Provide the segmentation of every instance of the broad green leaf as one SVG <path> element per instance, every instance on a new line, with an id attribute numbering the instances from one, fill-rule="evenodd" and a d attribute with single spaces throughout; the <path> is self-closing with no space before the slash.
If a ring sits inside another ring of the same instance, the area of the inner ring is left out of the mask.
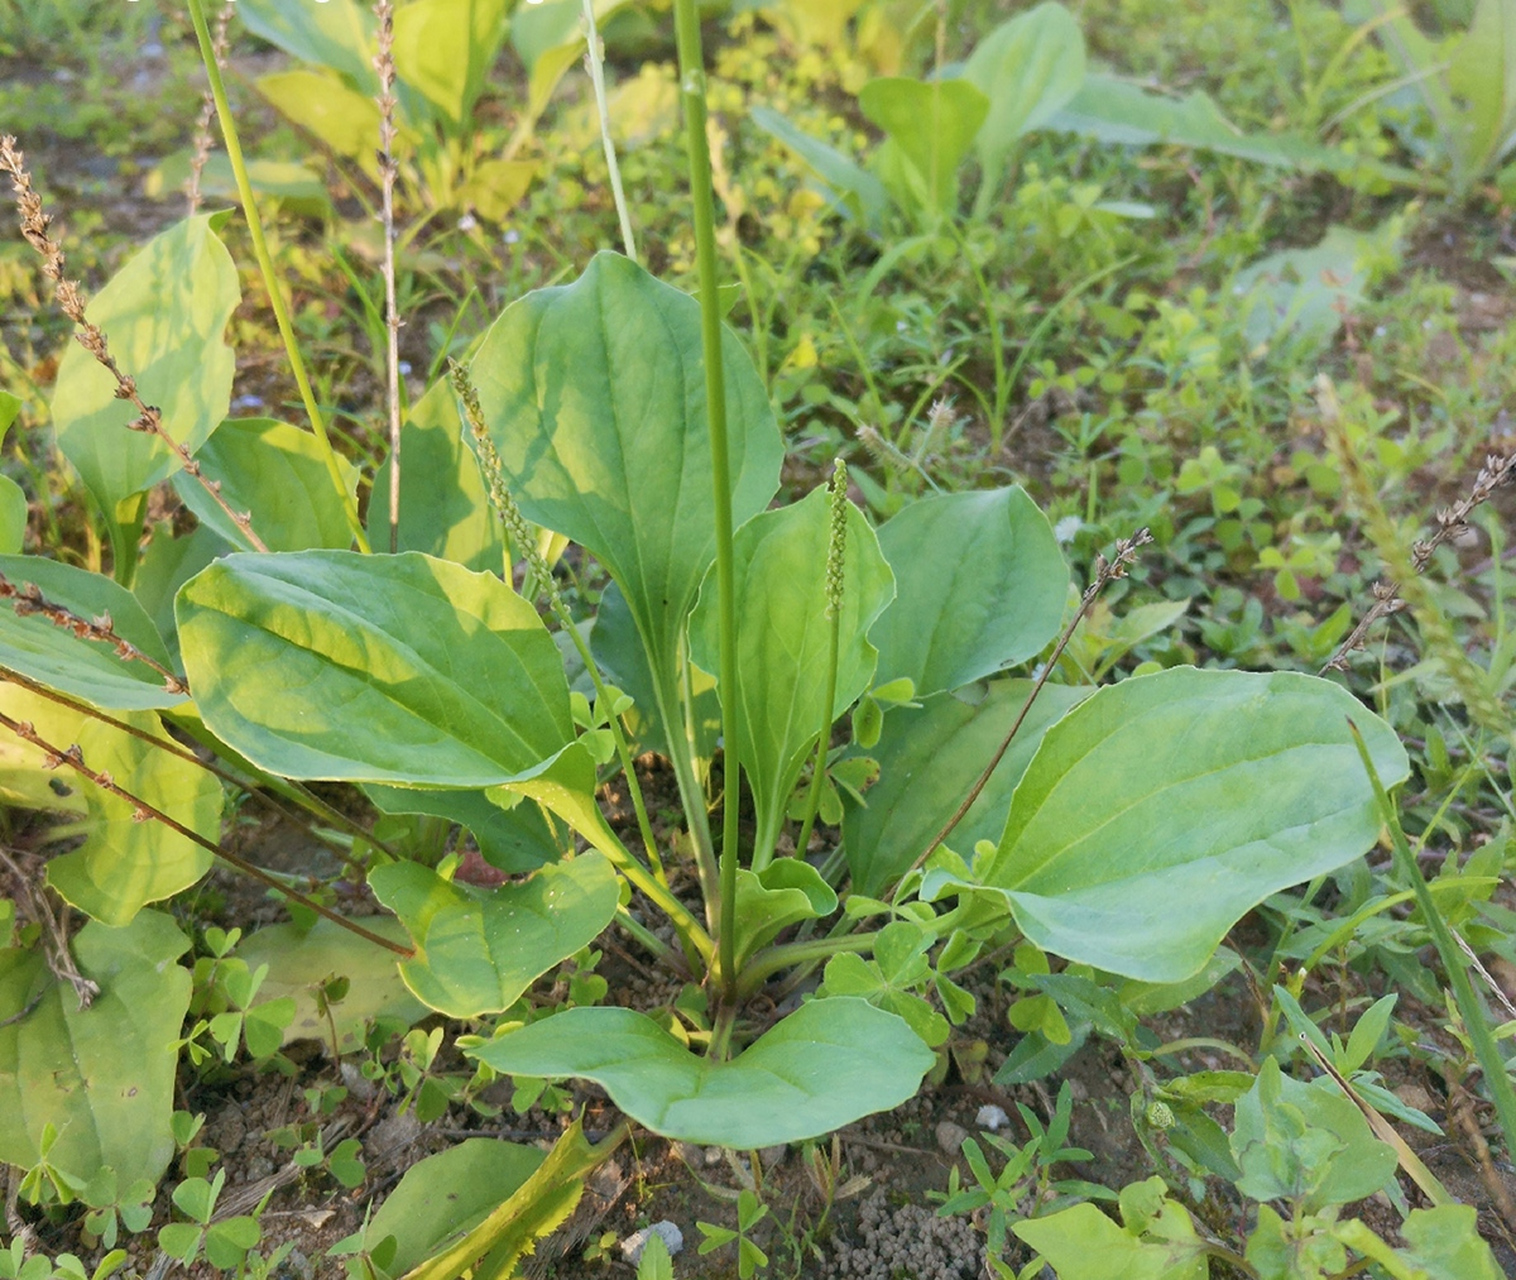
<path id="1" fill-rule="evenodd" d="M 1380 818 L 1348 728 L 1350 719 L 1362 728 L 1381 778 L 1393 786 L 1409 772 L 1404 750 L 1388 726 L 1344 690 L 1323 680 L 1292 673 L 1255 674 L 1181 667 L 1103 688 L 1050 728 L 1018 785 L 998 851 L 980 873 L 985 886 L 1003 892 L 1022 932 L 1046 950 L 1123 976 L 1156 982 L 1177 982 L 1202 968 L 1235 920 L 1271 893 L 1343 865 L 1366 850 L 1379 835 Z"/>
<path id="2" fill-rule="evenodd" d="M 338 155 L 356 162 L 368 177 L 377 181 L 379 174 L 376 147 L 382 117 L 375 97 L 353 89 L 331 71 L 296 69 L 262 75 L 254 83 L 263 96 L 293 123 L 311 134 Z M 414 141 L 402 129 L 401 140 Z"/>
<path id="3" fill-rule="evenodd" d="M 1406 1269 L 1405 1273 L 1430 1280 L 1501 1280 L 1502 1272 L 1489 1245 L 1481 1238 L 1477 1224 L 1477 1210 L 1471 1205 L 1446 1205 L 1440 1207 L 1412 1210 L 1401 1228 L 1401 1234 L 1409 1247 L 1397 1253 L 1397 1259 Z M 1363 1224 L 1355 1222 L 1348 1225 L 1360 1228 Z"/>
<path id="4" fill-rule="evenodd" d="M 1132 1193 L 1147 1189 L 1136 1185 L 1123 1191 L 1124 1229 L 1091 1204 L 1081 1204 L 1043 1217 L 1023 1219 L 1011 1224 L 1010 1230 L 1045 1259 L 1061 1280 L 1199 1280 L 1207 1278 L 1206 1244 L 1197 1232 L 1188 1211 L 1178 1202 L 1164 1198 L 1149 1218 L 1129 1210 Z"/>
<path id="5" fill-rule="evenodd" d="M 173 600 L 181 586 L 217 558 L 236 549 L 209 529 L 201 525 L 181 537 L 173 537 L 171 522 L 165 521 L 155 526 L 132 583 L 132 593 L 150 617 L 168 649 L 174 670 L 182 670 Z"/>
<path id="6" fill-rule="evenodd" d="M 596 852 L 587 852 L 574 859 L 542 867 L 528 880 L 485 891 L 448 882 L 428 868 L 415 863 L 396 863 L 372 870 L 368 878 L 377 898 L 403 921 L 415 945 L 416 955 L 399 966 L 408 988 L 427 1005 L 452 1017 L 471 1018 L 508 1009 L 538 976 L 593 941 L 615 917 L 620 884 L 609 862 Z"/>
<path id="7" fill-rule="evenodd" d="M 856 893 L 878 894 L 910 867 L 956 809 L 1013 725 L 1033 687 L 1029 680 L 992 681 L 976 702 L 945 693 L 924 700 L 921 708 L 896 708 L 885 715 L 882 736 L 870 753 L 880 764 L 880 779 L 865 795 L 866 807 L 848 803 L 844 816 L 843 839 Z M 1084 688 L 1052 684 L 1045 686 L 989 782 L 949 838 L 948 845 L 969 855 L 979 840 L 998 841 L 1003 832 L 1013 792 L 1048 727 L 1092 691 Z"/>
<path id="8" fill-rule="evenodd" d="M 1129 979 L 1117 988 L 1117 994 L 1123 1007 L 1139 1017 L 1148 1017 L 1180 1007 L 1210 990 L 1242 965 L 1241 956 L 1229 947 L 1221 947 L 1197 973 L 1177 983 L 1147 983 Z"/>
<path id="9" fill-rule="evenodd" d="M 371 7 L 360 0 L 324 0 L 316 5 L 304 0 L 239 0 L 238 18 L 248 31 L 287 52 L 298 60 L 330 68 L 347 78 L 361 93 L 371 98 L 378 93 L 378 76 L 372 64 L 376 45 L 377 20 Z"/>
<path id="10" fill-rule="evenodd" d="M 1456 126 L 1465 177 L 1470 180 L 1485 173 L 1504 160 L 1516 143 L 1516 0 L 1478 0 L 1468 32 L 1455 46 L 1447 71 L 1447 83 L 1454 101 L 1466 105 Z"/>
<path id="11" fill-rule="evenodd" d="M 394 54 L 397 76 L 428 99 L 449 133 L 462 134 L 469 125 L 471 114 L 506 35 L 508 0 L 414 0 L 397 8 L 394 18 Z"/>
<path id="12" fill-rule="evenodd" d="M 399 1277 L 463 1237 L 524 1184 L 542 1164 L 546 1154 L 534 1147 L 474 1137 L 413 1164 L 362 1232 L 363 1247 L 370 1252 L 390 1235 L 398 1242 L 395 1255 L 386 1270 Z"/>
<path id="13" fill-rule="evenodd" d="M 256 193 L 277 202 L 281 209 L 290 213 L 322 220 L 332 215 L 332 202 L 323 177 L 303 161 L 266 158 L 245 158 L 248 182 Z M 167 157 L 143 176 L 142 193 L 152 199 L 173 199 L 183 188 L 190 175 L 193 150 L 185 149 Z M 224 151 L 213 151 L 200 172 L 200 191 L 208 201 L 236 203 L 239 198 L 234 171 Z"/>
<path id="14" fill-rule="evenodd" d="M 467 828 L 474 837 L 485 862 L 506 873 L 525 873 L 547 862 L 556 861 L 565 853 L 560 840 L 535 804 L 521 804 L 508 810 L 491 801 L 483 791 L 437 790 L 369 784 L 362 789 L 381 811 L 391 814 L 420 814 L 443 818 Z"/>
<path id="15" fill-rule="evenodd" d="M 977 136 L 976 145 L 982 171 L 983 201 L 999 193 L 1005 162 L 1021 136 L 1044 125 L 1082 86 L 1086 72 L 1084 39 L 1077 21 L 1063 4 L 1047 0 L 997 26 L 978 43 L 964 67 L 964 76 L 989 98 L 989 113 Z"/>
<path id="16" fill-rule="evenodd" d="M 614 862 L 625 855 L 624 847 L 606 819 L 596 797 L 598 783 L 595 762 L 581 740 L 575 740 L 543 767 L 501 786 L 502 806 L 516 803 L 519 797 L 527 797 L 563 821 Z M 493 801 L 497 792 L 492 789 L 485 793 Z"/>
<path id="17" fill-rule="evenodd" d="M 665 1137 L 744 1150 L 820 1136 L 871 1113 L 896 1107 L 913 1096 L 935 1057 L 902 1020 L 854 997 L 812 1001 L 782 1020 L 732 1060 L 719 1063 L 693 1053 L 649 1017 L 625 1008 L 605 1007 L 571 1009 L 466 1051 L 497 1069 L 514 1075 L 588 1078 L 605 1088 L 621 1111 Z"/>
<path id="18" fill-rule="evenodd" d="M 510 212 L 525 196 L 542 165 L 539 160 L 519 160 L 491 159 L 476 164 L 468 179 L 457 190 L 454 201 L 455 205 L 469 205 L 481 217 L 493 222 L 503 222 Z"/>
<path id="19" fill-rule="evenodd" d="M 903 77 L 887 77 L 868 82 L 859 93 L 859 106 L 865 116 L 885 133 L 918 178 L 921 204 L 928 210 L 939 215 L 948 211 L 956 196 L 958 167 L 972 146 L 990 108 L 990 99 L 967 80 L 922 81 Z"/>
<path id="20" fill-rule="evenodd" d="M 110 642 L 81 638 L 35 614 L 23 616 L 16 613 L 13 600 L 0 601 L 0 664 L 104 710 L 135 710 L 170 707 L 185 702 L 185 695 L 166 689 L 164 677 L 143 661 L 121 658 Z M 132 594 L 108 578 L 59 562 L 32 556 L 0 556 L 0 576 L 17 589 L 34 584 L 46 600 L 88 621 L 108 617 L 116 634 L 162 665 L 169 665 L 169 654 L 152 622 Z"/>
<path id="21" fill-rule="evenodd" d="M 156 1179 L 164 1173 L 175 1150 L 170 1127 L 177 1059 L 173 1046 L 189 1006 L 191 974 L 173 962 L 189 945 L 170 916 L 145 911 L 123 929 L 88 923 L 72 941 L 79 970 L 102 989 L 89 1008 L 81 1010 L 73 988 L 52 976 L 40 951 L 0 950 L 0 1088 L 0 1161 L 26 1168 L 38 1162 L 43 1129 L 51 1124 L 59 1134 L 49 1156 L 50 1163 L 83 1182 L 108 1164 L 124 1176 Z"/>
<path id="22" fill-rule="evenodd" d="M 504 546 L 500 523 L 492 511 L 475 456 L 463 441 L 462 424 L 454 394 L 446 379 L 439 379 L 410 408 L 400 434 L 402 462 L 398 550 L 418 551 L 480 571 L 500 571 L 503 562 Z M 368 533 L 374 548 L 387 548 L 389 544 L 389 462 L 387 458 L 376 475 L 368 508 Z"/>
<path id="23" fill-rule="evenodd" d="M 22 549 L 28 520 L 28 505 L 24 492 L 18 484 L 8 476 L 0 475 L 0 555 L 19 555 Z"/>
<path id="24" fill-rule="evenodd" d="M 590 638 L 592 652 L 604 675 L 616 686 L 632 697 L 636 703 L 627 716 L 629 731 L 641 748 L 672 756 L 659 719 L 653 679 L 631 612 L 619 587 L 612 582 L 603 593 Z M 688 668 L 694 707 L 686 716 L 687 726 L 679 726 L 680 737 L 691 739 L 695 760 L 708 763 L 718 743 L 720 732 L 720 706 L 713 677 L 696 666 Z"/>
<path id="25" fill-rule="evenodd" d="M 1230 1148 L 1243 1175 L 1236 1184 L 1243 1193 L 1256 1200 L 1299 1199 L 1307 1213 L 1360 1200 L 1384 1188 L 1394 1176 L 1398 1163 L 1394 1149 L 1376 1138 L 1359 1108 L 1326 1079 L 1305 1083 L 1283 1075 L 1277 1059 L 1268 1058 L 1261 1067 L 1253 1088 L 1236 1102 Z"/>
<path id="26" fill-rule="evenodd" d="M 862 0 L 780 0 L 778 5 L 764 8 L 778 8 L 772 16 L 778 23 L 780 28 L 791 41 L 802 46 L 819 46 L 825 49 L 834 49 L 845 40 L 848 22 L 862 6 Z"/>
<path id="27" fill-rule="evenodd" d="M 867 688 L 878 656 L 866 633 L 894 596 L 894 581 L 874 533 L 860 512 L 848 505 L 839 655 L 833 706 L 826 707 L 831 628 L 827 613 L 826 567 L 830 520 L 828 492 L 818 488 L 800 502 L 755 516 L 738 530 L 734 542 L 734 587 L 739 625 L 735 679 L 718 678 L 718 693 L 739 703 L 742 769 L 753 791 L 758 829 L 755 847 L 766 857 L 779 833 L 788 801 L 824 721 L 829 724 Z M 713 569 L 689 626 L 692 660 L 709 671 L 719 667 L 719 610 Z"/>
<path id="28" fill-rule="evenodd" d="M 393 953 L 324 918 L 307 929 L 288 922 L 256 930 L 241 941 L 236 953 L 253 971 L 266 964 L 269 968 L 257 995 L 260 1002 L 286 998 L 294 1000 L 295 1016 L 283 1033 L 283 1041 L 312 1040 L 329 1041 L 333 1029 L 316 1005 L 315 986 L 332 977 L 347 977 L 351 983 L 344 999 L 329 1006 L 339 1046 L 344 1053 L 362 1049 L 367 1022 L 379 1017 L 397 1018 L 412 1025 L 431 1012 L 409 992 L 401 979 Z M 359 921 L 364 927 L 400 944 L 409 941 L 402 924 L 389 916 L 374 916 Z"/>
<path id="29" fill-rule="evenodd" d="M 210 868 L 211 855 L 190 839 L 155 821 L 137 821 L 134 805 L 84 779 L 73 770 L 47 770 L 41 750 L 6 734 L 0 745 L 0 796 L 19 806 L 66 813 L 79 821 L 50 828 L 49 839 L 69 841 L 73 847 L 51 859 L 46 868 L 47 882 L 70 904 L 106 925 L 127 925 L 145 904 L 170 897 L 198 882 Z M 208 840 L 219 836 L 222 796 L 219 781 L 208 771 L 99 720 L 8 684 L 0 686 L 0 704 L 13 719 L 32 723 L 43 738 L 63 750 L 77 744 L 89 769 L 107 773 L 124 789 Z M 155 718 L 143 712 L 119 712 L 116 717 L 140 732 L 168 740 Z"/>
<path id="30" fill-rule="evenodd" d="M 687 614 L 715 551 L 712 482 L 698 303 L 617 254 L 600 253 L 575 284 L 535 291 L 508 308 L 487 333 L 471 367 L 484 415 L 512 491 L 528 518 L 581 544 L 602 563 L 624 592 L 647 651 L 662 709 L 673 707 L 679 646 Z M 776 490 L 783 447 L 762 382 L 734 334 L 723 333 L 734 522 L 762 512 Z"/>
<path id="31" fill-rule="evenodd" d="M 1357 232 L 1333 225 L 1316 245 L 1274 252 L 1244 268 L 1234 279 L 1234 291 L 1248 296 L 1243 308 L 1248 342 L 1255 347 L 1294 332 L 1319 346 L 1331 341 L 1346 318 L 1363 302 L 1369 277 L 1368 262 L 1377 257 L 1399 257 L 1398 238 L 1389 227 L 1369 232 Z"/>
<path id="32" fill-rule="evenodd" d="M 757 874 L 744 868 L 737 871 L 737 927 L 735 941 L 736 962 L 739 966 L 786 927 L 803 920 L 822 918 L 837 908 L 837 895 L 814 867 L 799 858 L 778 858 Z"/>
<path id="33" fill-rule="evenodd" d="M 389 558 L 333 550 L 264 555 L 238 554 L 215 563 L 182 588 L 176 605 L 181 645 L 201 714 L 212 731 L 259 767 L 286 776 L 463 788 L 497 785 L 539 765 L 573 739 L 568 693 L 559 652 L 531 605 L 497 579 L 412 552 Z"/>
<path id="34" fill-rule="evenodd" d="M 880 652 L 876 682 L 911 677 L 918 696 L 961 687 L 1036 655 L 1058 634 L 1068 593 L 1068 571 L 1047 519 L 1019 486 L 997 490 L 932 496 L 909 504 L 879 529 L 879 544 L 895 575 L 898 594 L 869 636 Z"/>
<path id="35" fill-rule="evenodd" d="M 0 475 L 0 555 L 15 555 L 21 552 L 26 528 L 28 512 L 25 494 L 17 483 L 8 476 Z M 10 392 L 0 390 L 0 439 L 1 441 L 23 405 L 21 399 Z"/>
<path id="36" fill-rule="evenodd" d="M 792 150 L 827 184 L 853 216 L 871 227 L 877 226 L 888 207 L 889 196 L 880 180 L 836 149 L 799 129 L 781 114 L 769 107 L 761 105 L 751 108 L 750 115 L 755 124 Z"/>
<path id="37" fill-rule="evenodd" d="M 585 1177 L 610 1155 L 620 1138 L 619 1134 L 594 1147 L 583 1136 L 582 1119 L 576 1119 L 557 1141 L 540 1166 L 515 1190 L 502 1196 L 500 1203 L 458 1242 L 427 1259 L 406 1275 L 405 1280 L 454 1280 L 470 1271 L 483 1277 L 480 1259 L 485 1259 L 493 1277 L 514 1277 L 518 1261 L 572 1213 L 582 1193 Z"/>
<path id="38" fill-rule="evenodd" d="M 1224 117 L 1212 98 L 1199 89 L 1177 99 L 1148 92 L 1136 84 L 1101 73 L 1089 73 L 1080 91 L 1046 123 L 1049 129 L 1071 132 L 1109 144 L 1147 146 L 1163 143 L 1213 151 L 1277 167 L 1348 172 L 1367 165 L 1377 175 L 1393 181 L 1416 182 L 1417 176 L 1410 171 L 1374 162 L 1289 134 L 1245 134 Z"/>
<path id="39" fill-rule="evenodd" d="M 272 551 L 299 551 L 314 548 L 347 548 L 353 540 L 345 509 L 331 481 L 323 452 L 314 434 L 268 418 L 231 419 L 221 424 L 196 455 L 206 480 L 219 484 L 221 495 L 235 512 L 251 514 L 253 530 Z M 181 472 L 173 478 L 176 492 L 202 524 L 239 549 L 253 550 L 236 526 L 199 483 Z M 348 497 L 354 497 L 359 476 L 357 468 L 339 459 Z"/>
<path id="40" fill-rule="evenodd" d="M 235 358 L 223 340 L 223 332 L 241 297 L 236 267 L 216 233 L 228 213 L 193 216 L 170 227 L 143 246 L 87 305 L 87 317 L 104 331 L 117 366 L 134 378 L 142 401 L 161 410 L 163 427 L 172 439 L 194 454 L 228 413 Z M 118 505 L 178 471 L 181 460 L 158 436 L 126 429 L 138 415 L 132 403 L 116 398 L 116 380 L 78 343 L 70 343 L 61 361 L 51 406 L 58 444 L 118 533 L 117 555 L 135 555 L 135 547 L 120 543 Z"/>

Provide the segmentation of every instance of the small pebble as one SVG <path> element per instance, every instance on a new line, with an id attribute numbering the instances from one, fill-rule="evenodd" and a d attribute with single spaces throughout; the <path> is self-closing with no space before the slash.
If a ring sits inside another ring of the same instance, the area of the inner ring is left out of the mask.
<path id="1" fill-rule="evenodd" d="M 658 1235 L 663 1241 L 671 1258 L 676 1255 L 683 1249 L 683 1234 L 679 1227 L 670 1220 L 663 1220 L 641 1229 L 619 1242 L 619 1247 L 626 1261 L 633 1265 L 638 1265 L 648 1240 L 653 1235 Z"/>
<path id="2" fill-rule="evenodd" d="M 954 1156 L 959 1155 L 963 1141 L 970 1135 L 964 1127 L 950 1120 L 942 1120 L 936 1127 L 936 1139 L 940 1149 L 948 1155 Z"/>
<path id="3" fill-rule="evenodd" d="M 978 1127 L 995 1132 L 1009 1124 L 1009 1117 L 1007 1113 L 1002 1107 L 992 1104 L 987 1104 L 979 1109 L 976 1115 L 975 1122 Z"/>

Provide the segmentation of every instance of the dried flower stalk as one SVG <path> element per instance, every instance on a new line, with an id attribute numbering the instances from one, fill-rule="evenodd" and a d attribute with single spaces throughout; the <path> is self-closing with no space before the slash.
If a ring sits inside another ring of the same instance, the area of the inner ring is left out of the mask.
<path id="1" fill-rule="evenodd" d="M 1110 560 L 1097 553 L 1094 578 L 1082 597 L 1076 612 L 1065 628 L 1048 660 L 1043 666 L 1020 712 L 989 762 L 954 813 L 928 844 L 912 865 L 910 871 L 917 870 L 942 843 L 972 807 L 1000 763 L 1083 618 L 1098 597 L 1111 582 L 1126 577 L 1141 548 L 1154 542 L 1149 530 L 1145 526 L 1129 538 L 1117 540 Z"/>
<path id="2" fill-rule="evenodd" d="M 84 297 L 78 285 L 65 274 L 65 256 L 60 246 L 47 234 L 51 219 L 44 211 L 13 135 L 0 136 L 0 172 L 10 173 L 23 236 L 43 259 L 43 274 L 53 282 L 55 297 L 61 310 L 77 327 L 76 339 L 112 377 L 116 384 L 116 398 L 128 401 L 138 410 L 138 417 L 126 425 L 128 429 L 158 436 L 179 459 L 184 471 L 195 479 L 257 550 L 266 552 L 268 548 L 253 530 L 249 514 L 235 512 L 221 495 L 219 482 L 208 481 L 188 449 L 172 437 L 162 423 L 162 410 L 143 401 L 134 379 L 119 368 L 102 330 L 86 318 Z"/>
<path id="3" fill-rule="evenodd" d="M 1389 570 L 1373 587 L 1374 603 L 1321 671 L 1345 669 L 1348 655 L 1362 646 L 1371 627 L 1381 619 L 1409 606 L 1415 614 L 1426 649 L 1440 659 L 1474 719 L 1489 730 L 1504 731 L 1510 719 L 1498 700 L 1487 690 L 1483 675 L 1464 650 L 1421 578 L 1437 549 L 1466 531 L 1470 514 L 1516 476 L 1516 454 L 1488 456 L 1468 494 L 1451 507 L 1436 513 L 1436 528 L 1429 538 L 1416 541 L 1407 555 L 1397 530 L 1383 507 L 1358 453 L 1343 431 L 1340 407 L 1330 381 L 1323 377 L 1317 381 L 1316 396 L 1327 440 L 1343 474 L 1345 487 L 1358 509 L 1370 539 Z"/>
<path id="4" fill-rule="evenodd" d="M 24 583 L 19 587 L 0 573 L 0 599 L 11 599 L 17 616 L 41 616 L 54 625 L 73 633 L 76 638 L 110 644 L 121 659 L 144 663 L 163 677 L 165 689 L 174 694 L 187 695 L 189 691 L 184 679 L 118 634 L 108 613 L 89 620 L 47 599 L 34 583 Z"/>
<path id="5" fill-rule="evenodd" d="M 214 143 L 212 125 L 215 119 L 215 100 L 211 91 L 208 87 L 203 96 L 201 111 L 197 123 L 189 175 L 184 186 L 187 199 L 187 216 L 192 217 L 197 213 L 201 202 L 200 184 L 204 168 L 209 159 Z M 235 12 L 235 0 L 225 0 L 214 31 L 212 46 L 218 67 L 225 69 L 229 48 L 229 28 L 231 19 Z"/>
<path id="6" fill-rule="evenodd" d="M 386 335 L 387 399 L 390 447 L 389 504 L 390 552 L 397 553 L 401 476 L 401 420 L 399 386 L 398 334 L 403 322 L 399 317 L 396 293 L 394 192 L 398 171 L 393 149 L 397 131 L 395 116 L 397 101 L 394 86 L 396 73 L 393 55 L 393 6 L 390 0 L 380 0 L 373 6 L 379 21 L 377 52 L 373 64 L 379 76 L 380 90 L 377 100 L 381 113 L 379 163 L 382 194 L 381 216 L 384 241 L 383 272 L 386 300 Z"/>
<path id="7" fill-rule="evenodd" d="M 285 884 L 269 873 L 203 836 L 119 785 L 108 771 L 96 771 L 88 765 L 78 744 L 60 747 L 43 738 L 31 722 L 17 720 L 0 711 L 0 725 L 43 753 L 43 768 L 54 769 L 66 766 L 101 788 L 132 806 L 134 822 L 156 821 L 254 879 L 338 925 L 396 954 L 409 958 L 414 952 L 354 922 Z"/>

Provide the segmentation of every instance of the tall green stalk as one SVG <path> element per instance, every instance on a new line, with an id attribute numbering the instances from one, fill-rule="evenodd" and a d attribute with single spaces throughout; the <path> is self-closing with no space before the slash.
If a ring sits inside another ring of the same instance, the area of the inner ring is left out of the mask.
<path id="1" fill-rule="evenodd" d="M 736 625 L 732 506 L 717 264 L 712 176 L 706 128 L 707 117 L 706 84 L 696 0 L 675 0 L 676 37 L 689 164 L 701 308 L 703 349 L 714 492 L 719 631 L 719 675 L 730 694 L 736 666 Z M 722 697 L 722 732 L 724 752 L 723 838 L 720 859 L 720 919 L 718 939 L 721 990 L 726 1004 L 736 999 L 735 942 L 736 879 L 738 867 L 738 818 L 741 781 L 739 715 L 735 697 Z"/>
<path id="2" fill-rule="evenodd" d="M 257 208 L 201 0 L 189 0 L 189 7 L 227 151 L 248 226 L 254 250 L 294 377 L 313 429 L 323 453 L 326 469 L 338 494 L 357 546 L 364 552 L 371 550 L 353 498 L 348 494 L 339 462 L 305 368 Z"/>
<path id="3" fill-rule="evenodd" d="M 1348 722 L 1391 839 L 1395 865 L 1402 878 L 1409 883 L 1442 962 L 1505 1137 L 1508 1160 L 1516 1153 L 1516 1094 L 1486 1014 L 1469 977 L 1465 959 L 1420 870 L 1400 824 L 1398 812 L 1380 780 L 1367 747 L 1357 727 Z"/>

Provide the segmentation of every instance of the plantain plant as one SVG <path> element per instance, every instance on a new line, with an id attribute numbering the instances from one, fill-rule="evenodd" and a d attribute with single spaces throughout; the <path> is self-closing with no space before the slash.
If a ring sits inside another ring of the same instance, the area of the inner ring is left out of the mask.
<path id="1" fill-rule="evenodd" d="M 38 555 L 0 555 L 1 786 L 8 801 L 65 815 L 53 834 L 85 840 L 47 863 L 46 886 L 91 920 L 72 940 L 13 929 L 0 953 L 0 1161 L 47 1173 L 66 1199 L 106 1167 L 156 1179 L 169 1166 L 176 1043 L 192 993 L 184 933 L 154 905 L 194 886 L 218 857 L 271 879 L 218 843 L 221 789 L 185 738 L 219 755 L 229 776 L 333 826 L 351 823 L 312 796 L 308 781 L 353 783 L 384 813 L 429 815 L 467 828 L 498 884 L 350 831 L 345 847 L 388 916 L 357 921 L 275 883 L 324 919 L 264 945 L 277 991 L 289 969 L 372 973 L 378 1012 L 440 1013 L 464 1025 L 463 1052 L 501 1074 L 595 1080 L 629 1119 L 666 1137 L 746 1149 L 815 1137 L 912 1097 L 948 1031 L 974 1003 L 952 977 L 993 941 L 1017 939 L 1112 975 L 1165 985 L 1199 974 L 1234 921 L 1271 893 L 1346 864 L 1375 842 L 1381 819 L 1348 720 L 1388 786 L 1407 776 L 1406 756 L 1389 728 L 1336 685 L 1309 676 L 1175 668 L 1097 689 L 1047 684 L 1057 654 L 1032 678 L 1009 673 L 1052 647 L 1068 613 L 1068 572 L 1046 519 L 1019 487 L 924 498 L 875 530 L 847 497 L 846 474 L 776 507 L 785 445 L 751 359 L 720 318 L 698 28 L 693 0 L 676 8 L 701 288 L 697 301 L 618 253 L 598 254 L 573 283 L 533 292 L 506 307 L 461 366 L 410 407 L 395 553 L 358 551 L 348 515 L 358 477 L 294 425 L 228 417 L 232 362 L 222 331 L 239 295 L 215 214 L 190 218 L 144 247 L 84 315 L 13 144 L 4 151 L 28 233 L 79 310 L 87 349 L 63 363 L 53 407 L 61 446 L 81 469 L 120 557 L 114 580 Z M 492 1187 L 466 1234 L 401 1247 L 404 1273 L 440 1279 L 489 1256 L 496 1275 L 568 1210 L 581 1177 L 619 1137 L 593 1148 L 576 1123 L 547 1159 L 467 1145 L 448 1166 L 464 1182 Z M 538 978 L 618 927 L 686 989 L 675 1011 L 588 1005 L 539 1017 L 522 999 Z M 202 523 L 195 534 L 137 545 L 148 488 L 170 476 Z M 548 556 L 571 544 L 610 579 L 592 619 L 571 615 Z M 681 800 L 677 822 L 654 827 L 636 763 L 648 752 L 668 760 Z M 357 1246 L 369 1274 L 398 1274 L 395 1242 L 371 1236 Z M 613 789 L 631 800 L 636 827 L 614 825 L 600 801 Z M 352 1032 L 306 1010 L 294 1019 L 340 1045 Z M 1081 604 L 1129 562 L 1136 541 L 1120 549 Z"/>

